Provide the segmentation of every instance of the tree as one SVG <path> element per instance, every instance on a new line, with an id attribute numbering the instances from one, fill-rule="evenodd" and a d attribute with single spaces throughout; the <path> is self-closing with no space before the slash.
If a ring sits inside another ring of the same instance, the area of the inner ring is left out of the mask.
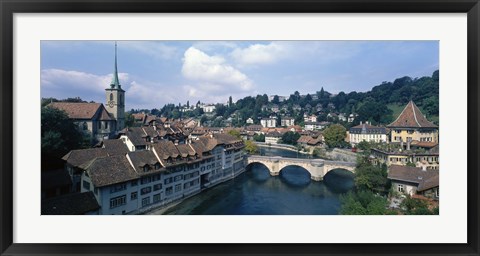
<path id="1" fill-rule="evenodd" d="M 200 120 L 200 124 L 202 125 L 209 119 L 205 116 L 202 116 Z"/>
<path id="2" fill-rule="evenodd" d="M 345 145 L 346 132 L 346 128 L 339 124 L 334 124 L 329 126 L 323 131 L 323 135 L 326 143 L 328 147 L 332 148 L 336 147 L 340 147 L 344 145 Z"/>
<path id="3" fill-rule="evenodd" d="M 77 128 L 77 127 L 64 111 L 50 107 L 43 107 L 41 110 L 41 144 L 42 168 L 48 168 L 46 169 L 57 167 L 51 164 L 58 160 L 71 150 L 76 149 L 83 148 L 89 145 L 81 132 Z"/>
<path id="4" fill-rule="evenodd" d="M 297 140 L 301 137 L 299 133 L 290 131 L 285 133 L 282 136 L 282 142 L 286 144 L 296 145 L 297 144 Z"/>
<path id="5" fill-rule="evenodd" d="M 387 184 L 388 186 L 387 171 L 387 167 L 383 165 L 379 166 L 374 165 L 369 162 L 367 156 L 364 156 L 357 160 L 357 166 L 355 170 L 355 184 L 358 189 L 374 191 L 379 192 L 383 192 L 388 191 Z"/>
<path id="6" fill-rule="evenodd" d="M 341 205 L 340 213 L 344 215 L 383 215 L 387 213 L 387 207 L 388 203 L 386 198 L 379 196 L 375 195 L 372 191 L 366 190 L 361 190 L 354 192 L 350 191 L 347 194 L 340 197 Z"/>
<path id="7" fill-rule="evenodd" d="M 188 99 L 186 104 L 187 108 L 190 108 L 190 105 Z"/>
<path id="8" fill-rule="evenodd" d="M 229 105 L 227 106 L 232 107 L 233 106 L 233 102 L 232 97 L 231 95 L 229 98 Z"/>
<path id="9" fill-rule="evenodd" d="M 263 134 L 255 134 L 253 137 L 254 140 L 258 142 L 265 142 L 265 135 Z"/>
<path id="10" fill-rule="evenodd" d="M 259 152 L 258 146 L 252 141 L 251 140 L 247 140 L 246 142 L 245 140 L 245 150 L 250 154 L 254 154 Z"/>
<path id="11" fill-rule="evenodd" d="M 326 154 L 325 150 L 318 147 L 314 147 L 316 148 L 314 149 L 312 155 L 313 153 L 313 156 L 322 158 L 326 158 Z"/>
<path id="12" fill-rule="evenodd" d="M 133 127 L 135 123 L 135 121 L 134 116 L 130 113 L 126 113 L 125 120 L 125 126 L 128 127 Z"/>
<path id="13" fill-rule="evenodd" d="M 277 95 L 275 95 L 272 100 L 272 103 L 277 104 L 279 104 L 279 96 Z"/>
<path id="14" fill-rule="evenodd" d="M 241 139 L 241 135 L 239 131 L 237 130 L 231 130 L 227 132 L 229 133 L 228 134 L 233 136 L 239 139 Z"/>
<path id="15" fill-rule="evenodd" d="M 427 201 L 419 199 L 410 197 L 412 196 L 407 195 L 407 197 L 401 202 L 400 206 L 404 211 L 405 214 L 410 215 L 427 215 L 438 214 L 438 209 L 431 211 L 428 207 Z"/>

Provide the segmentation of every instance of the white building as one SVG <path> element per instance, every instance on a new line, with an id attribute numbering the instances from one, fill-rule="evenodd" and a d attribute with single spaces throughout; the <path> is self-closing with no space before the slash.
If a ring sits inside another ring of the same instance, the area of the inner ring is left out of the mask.
<path id="1" fill-rule="evenodd" d="M 317 116 L 315 115 L 307 116 L 306 114 L 304 117 L 304 122 L 317 122 Z"/>
<path id="2" fill-rule="evenodd" d="M 304 129 L 308 131 L 319 130 L 321 130 L 325 128 L 331 123 L 328 122 L 305 122 L 305 127 Z"/>
<path id="3" fill-rule="evenodd" d="M 281 120 L 281 126 L 286 127 L 295 125 L 295 119 L 292 117 L 282 117 Z"/>
<path id="4" fill-rule="evenodd" d="M 202 106 L 203 111 L 206 113 L 211 113 L 215 111 L 215 105 L 209 104 L 210 105 L 206 105 Z"/>
<path id="5" fill-rule="evenodd" d="M 387 141 L 387 132 L 385 127 L 372 126 L 369 122 L 363 123 L 361 121 L 360 125 L 355 126 L 349 129 L 349 141 L 352 146 L 354 146 L 359 143 L 363 141 L 381 143 L 379 142 L 386 143 Z"/>
<path id="6" fill-rule="evenodd" d="M 247 124 L 253 124 L 254 122 L 255 121 L 251 118 L 248 118 L 246 121 Z"/>
<path id="7" fill-rule="evenodd" d="M 358 115 L 354 113 L 350 114 L 347 121 L 350 123 L 354 121 L 357 117 Z"/>
<path id="8" fill-rule="evenodd" d="M 278 144 L 278 143 L 282 136 L 282 134 L 276 131 L 272 131 L 274 132 L 267 133 L 265 136 L 265 143 L 270 144 Z"/>
<path id="9" fill-rule="evenodd" d="M 261 122 L 262 127 L 267 128 L 273 128 L 277 126 L 277 119 L 273 118 L 263 118 L 262 117 Z"/>
<path id="10" fill-rule="evenodd" d="M 157 207 L 164 206 L 194 194 L 198 193 L 202 190 L 232 178 L 245 170 L 244 154 L 242 150 L 244 146 L 243 141 L 226 134 L 216 134 L 202 137 L 188 144 L 175 144 L 167 140 L 153 143 L 149 150 L 139 150 L 128 152 L 126 145 L 121 151 L 117 149 L 122 147 L 95 149 L 95 152 L 86 152 L 91 150 L 87 149 L 85 154 L 75 158 L 71 157 L 67 160 L 67 166 L 81 172 L 81 192 L 93 192 L 100 206 L 99 214 L 135 214 L 145 212 Z"/>

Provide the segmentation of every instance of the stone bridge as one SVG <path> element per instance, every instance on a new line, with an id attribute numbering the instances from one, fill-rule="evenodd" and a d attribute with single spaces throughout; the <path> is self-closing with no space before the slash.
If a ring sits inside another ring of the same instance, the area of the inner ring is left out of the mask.
<path id="1" fill-rule="evenodd" d="M 311 175 L 311 179 L 317 181 L 321 181 L 325 175 L 329 172 L 334 169 L 344 169 L 353 172 L 357 163 L 352 162 L 332 161 L 320 159 L 311 159 L 291 158 L 287 158 L 276 156 L 262 156 L 252 155 L 248 157 L 247 164 L 256 163 L 260 163 L 264 165 L 268 168 L 271 175 L 274 176 L 279 175 L 280 171 L 285 167 L 294 165 L 302 167 L 308 171 Z"/>

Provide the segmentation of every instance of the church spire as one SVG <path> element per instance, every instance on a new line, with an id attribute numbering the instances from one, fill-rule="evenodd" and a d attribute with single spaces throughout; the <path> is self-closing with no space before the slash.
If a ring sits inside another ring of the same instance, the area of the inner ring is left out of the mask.
<path id="1" fill-rule="evenodd" d="M 121 89 L 121 85 L 120 85 L 118 77 L 117 64 L 117 43 L 115 40 L 115 56 L 114 71 L 112 81 L 110 85 L 112 89 Z"/>

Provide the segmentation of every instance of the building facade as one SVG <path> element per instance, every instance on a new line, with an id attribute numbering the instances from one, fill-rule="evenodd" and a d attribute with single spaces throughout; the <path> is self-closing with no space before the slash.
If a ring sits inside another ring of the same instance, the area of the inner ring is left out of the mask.
<path id="1" fill-rule="evenodd" d="M 369 142 L 382 143 L 387 143 L 387 132 L 385 127 L 372 126 L 370 123 L 366 122 L 367 123 L 360 123 L 360 125 L 355 126 L 349 129 L 349 141 L 353 148 L 359 143 L 363 141 Z"/>
<path id="2" fill-rule="evenodd" d="M 409 142 L 407 141 L 433 142 L 438 143 L 439 139 L 438 126 L 427 120 L 413 101 L 410 101 L 403 110 L 396 120 L 387 126 L 387 128 L 391 129 L 391 142 Z"/>
<path id="3" fill-rule="evenodd" d="M 262 126 L 262 127 L 267 128 L 273 128 L 277 126 L 277 119 L 273 118 L 262 118 L 260 122 Z"/>
<path id="4" fill-rule="evenodd" d="M 281 120 L 281 126 L 286 127 L 290 126 L 294 126 L 295 124 L 295 119 L 292 117 L 282 117 Z"/>
<path id="5" fill-rule="evenodd" d="M 145 212 L 183 199 L 200 192 L 204 189 L 233 178 L 245 170 L 246 163 L 243 151 L 243 141 L 226 134 L 211 134 L 194 141 L 178 144 L 168 140 L 161 140 L 151 144 L 148 149 L 131 151 L 121 140 L 114 140 L 118 143 L 123 144 L 122 152 L 111 149 L 122 147 L 113 143 L 107 143 L 104 148 L 98 148 L 96 154 L 89 154 L 93 157 L 81 157 L 76 168 L 81 174 L 81 192 L 92 192 L 100 205 L 99 214 L 135 214 Z M 72 162 L 67 160 L 67 166 L 71 166 Z"/>

